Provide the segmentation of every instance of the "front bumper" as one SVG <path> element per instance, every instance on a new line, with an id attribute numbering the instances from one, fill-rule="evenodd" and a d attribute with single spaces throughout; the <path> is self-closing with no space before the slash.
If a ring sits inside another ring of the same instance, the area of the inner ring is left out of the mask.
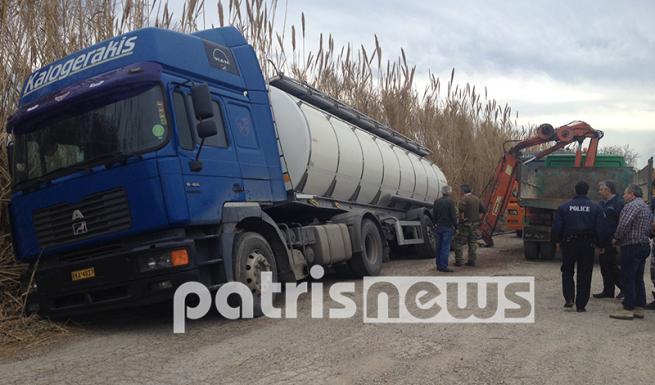
<path id="1" fill-rule="evenodd" d="M 172 298 L 177 287 L 188 281 L 197 281 L 209 285 L 210 279 L 208 271 L 202 267 L 207 265 L 199 262 L 194 240 L 184 238 L 184 230 L 166 232 L 144 237 L 134 242 L 124 242 L 119 245 L 105 245 L 101 248 L 77 252 L 71 255 L 53 256 L 43 260 L 37 268 L 36 279 L 36 288 L 30 296 L 28 309 L 47 317 L 58 318 L 125 307 L 137 306 L 165 301 Z M 173 267 L 146 272 L 140 272 L 139 257 L 167 252 L 175 249 L 186 249 L 189 256 L 189 264 L 185 266 Z M 86 279 L 73 280 L 72 272 L 91 268 L 94 272 L 94 277 Z"/>

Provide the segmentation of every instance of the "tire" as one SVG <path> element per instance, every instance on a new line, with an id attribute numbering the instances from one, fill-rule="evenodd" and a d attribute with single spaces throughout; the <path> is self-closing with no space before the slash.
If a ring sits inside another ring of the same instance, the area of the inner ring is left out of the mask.
<path id="1" fill-rule="evenodd" d="M 542 259 L 547 260 L 551 260 L 555 258 L 556 248 L 554 243 L 552 242 L 543 242 L 540 246 L 540 255 Z"/>
<path id="2" fill-rule="evenodd" d="M 525 241 L 523 242 L 524 246 L 524 254 L 526 259 L 529 260 L 535 260 L 539 258 L 539 244 L 538 242 L 530 241 Z"/>
<path id="3" fill-rule="evenodd" d="M 361 251 L 353 255 L 349 262 L 350 269 L 357 277 L 368 276 L 375 276 L 379 274 L 381 270 L 384 256 L 384 250 L 385 246 L 379 230 L 375 223 L 370 219 L 365 218 L 362 222 L 360 238 L 361 246 Z"/>
<path id="4" fill-rule="evenodd" d="M 253 316 L 258 317 L 263 314 L 261 306 L 261 283 L 258 274 L 264 271 L 271 271 L 273 275 L 273 281 L 277 282 L 277 267 L 274 254 L 269 244 L 263 236 L 254 232 L 245 232 L 238 235 L 238 237 L 235 241 L 234 252 L 234 259 L 235 279 L 242 283 L 250 288 L 253 295 Z"/>
<path id="5" fill-rule="evenodd" d="M 521 230 L 516 230 L 515 235 L 516 233 L 516 237 L 522 238 L 523 231 Z"/>
<path id="6" fill-rule="evenodd" d="M 415 246 L 415 250 L 418 257 L 424 259 L 436 258 L 437 242 L 434 231 L 434 226 L 431 218 L 426 215 L 422 215 L 420 219 L 421 224 L 421 228 L 424 235 L 424 243 Z"/>

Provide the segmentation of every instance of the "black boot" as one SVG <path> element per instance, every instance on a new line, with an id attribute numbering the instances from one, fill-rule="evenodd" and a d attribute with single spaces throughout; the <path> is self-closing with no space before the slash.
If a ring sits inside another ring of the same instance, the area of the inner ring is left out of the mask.
<path id="1" fill-rule="evenodd" d="M 604 291 L 593 295 L 594 298 L 614 298 L 614 294 L 607 291 Z"/>

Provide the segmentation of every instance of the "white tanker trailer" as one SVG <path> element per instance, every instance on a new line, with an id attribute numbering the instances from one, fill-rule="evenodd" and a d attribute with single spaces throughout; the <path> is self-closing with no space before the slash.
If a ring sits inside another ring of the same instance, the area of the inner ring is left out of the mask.
<path id="1" fill-rule="evenodd" d="M 266 210 L 278 223 L 288 223 L 291 219 L 312 218 L 314 224 L 308 225 L 301 220 L 295 236 L 315 238 L 323 246 L 300 249 L 305 264 L 337 265 L 345 262 L 358 275 L 376 275 L 383 261 L 379 260 L 389 248 L 400 251 L 415 251 L 420 257 L 435 257 L 436 242 L 432 232 L 432 215 L 430 210 L 435 199 L 441 196 L 441 188 L 448 183 L 443 173 L 433 162 L 424 157 L 430 152 L 417 143 L 317 90 L 294 79 L 279 76 L 269 81 L 269 96 L 277 131 L 281 162 L 290 196 L 289 202 Z M 360 225 L 365 217 L 377 228 L 382 244 L 367 251 L 370 241 Z M 352 248 L 354 253 L 337 251 Z"/>

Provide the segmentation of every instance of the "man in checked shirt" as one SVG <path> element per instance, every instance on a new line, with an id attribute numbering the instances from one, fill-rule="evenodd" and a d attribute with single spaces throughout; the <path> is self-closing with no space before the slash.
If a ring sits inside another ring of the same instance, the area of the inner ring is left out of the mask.
<path id="1" fill-rule="evenodd" d="M 624 294 L 623 309 L 610 314 L 611 318 L 630 320 L 634 318 L 644 318 L 644 307 L 646 303 L 645 285 L 643 277 L 644 273 L 645 261 L 649 254 L 649 236 L 653 220 L 651 211 L 642 198 L 642 191 L 639 186 L 632 184 L 625 189 L 623 197 L 626 204 L 621 212 L 618 225 L 614 235 L 613 244 L 621 247 L 621 276 Z"/>

